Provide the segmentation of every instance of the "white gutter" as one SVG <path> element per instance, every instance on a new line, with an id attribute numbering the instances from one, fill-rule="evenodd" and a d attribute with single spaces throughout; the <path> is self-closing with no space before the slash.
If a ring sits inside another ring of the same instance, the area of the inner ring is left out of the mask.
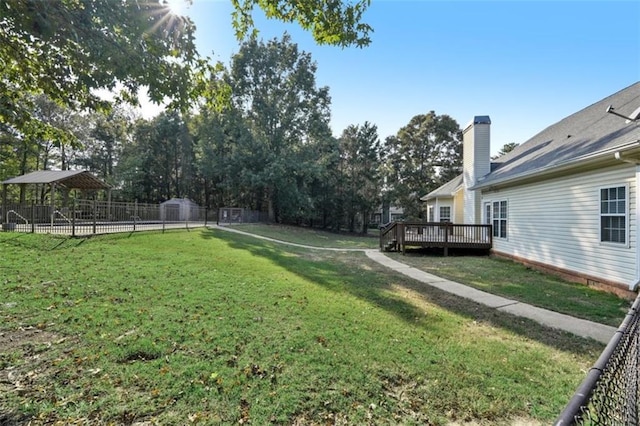
<path id="1" fill-rule="evenodd" d="M 640 187 L 640 159 L 625 158 L 619 150 L 614 153 L 614 158 L 619 161 L 635 165 L 636 195 L 635 193 L 636 203 L 636 219 L 635 217 L 636 225 L 636 274 L 635 281 L 629 285 L 629 289 L 635 292 L 640 284 L 640 245 L 638 239 L 638 231 L 640 228 L 640 193 L 639 195 Z"/>

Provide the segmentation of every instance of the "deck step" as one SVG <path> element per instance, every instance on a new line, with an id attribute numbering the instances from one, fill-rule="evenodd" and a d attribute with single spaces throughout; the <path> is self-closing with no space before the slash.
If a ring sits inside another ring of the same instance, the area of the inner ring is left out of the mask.
<path id="1" fill-rule="evenodd" d="M 397 240 L 394 239 L 386 243 L 384 247 L 384 251 L 391 251 L 391 250 L 396 248 L 397 244 Z"/>

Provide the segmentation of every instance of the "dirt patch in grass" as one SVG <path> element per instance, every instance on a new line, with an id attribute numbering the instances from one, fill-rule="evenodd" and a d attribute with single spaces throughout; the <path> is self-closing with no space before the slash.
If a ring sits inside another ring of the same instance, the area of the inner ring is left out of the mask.
<path id="1" fill-rule="evenodd" d="M 17 348 L 25 347 L 28 350 L 39 344 L 48 345 L 56 341 L 61 340 L 59 336 L 53 333 L 39 329 L 35 327 L 29 327 L 11 331 L 0 332 L 0 346 L 3 350 L 8 352 Z"/>
<path id="2" fill-rule="evenodd" d="M 0 347 L 2 351 L 0 355 L 0 425 L 18 425 L 33 420 L 22 414 L 17 414 L 6 410 L 6 400 L 14 398 L 44 398 L 47 393 L 43 391 L 50 383 L 52 378 L 61 370 L 56 367 L 56 363 L 72 350 L 73 343 L 70 339 L 37 327 L 26 327 L 13 330 L 0 332 Z"/>

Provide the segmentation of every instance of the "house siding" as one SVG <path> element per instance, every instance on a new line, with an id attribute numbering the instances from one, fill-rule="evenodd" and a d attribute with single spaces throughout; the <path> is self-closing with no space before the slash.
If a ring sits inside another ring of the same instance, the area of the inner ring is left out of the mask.
<path id="1" fill-rule="evenodd" d="M 432 206 L 434 210 L 434 221 L 437 222 L 441 221 L 440 214 L 440 207 L 449 207 L 451 214 L 451 220 L 455 220 L 455 213 L 453 199 L 451 198 L 438 198 L 430 201 L 425 204 L 427 204 L 425 212 L 429 212 L 428 211 L 429 206 Z"/>
<path id="2" fill-rule="evenodd" d="M 507 200 L 508 204 L 507 239 L 494 238 L 494 248 L 497 252 L 574 272 L 579 275 L 594 277 L 628 286 L 634 284 L 637 276 L 636 228 L 636 171 L 633 165 L 623 165 L 615 167 L 496 191 L 483 191 L 483 202 Z M 627 204 L 628 212 L 628 242 L 624 245 L 600 242 L 600 188 L 625 185 L 629 188 Z"/>
<path id="3" fill-rule="evenodd" d="M 463 134 L 463 170 L 464 194 L 464 223 L 474 224 L 480 223 L 481 217 L 481 195 L 479 191 L 467 189 L 476 184 L 479 178 L 486 176 L 490 171 L 490 124 L 486 122 L 475 123 L 475 119 L 465 130 Z"/>
<path id="4" fill-rule="evenodd" d="M 453 222 L 459 224 L 464 224 L 464 190 L 459 190 L 454 194 L 453 203 Z"/>

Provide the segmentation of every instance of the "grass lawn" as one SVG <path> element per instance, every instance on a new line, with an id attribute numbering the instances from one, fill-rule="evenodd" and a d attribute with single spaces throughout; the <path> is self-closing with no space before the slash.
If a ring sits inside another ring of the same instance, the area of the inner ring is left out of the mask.
<path id="1" fill-rule="evenodd" d="M 406 256 L 399 253 L 388 253 L 392 258 L 432 274 L 471 286 L 484 291 L 573 316 L 617 327 L 621 324 L 632 303 L 613 294 L 590 288 L 584 285 L 568 282 L 560 278 L 534 270 L 523 265 L 509 260 L 473 255 L 443 257 L 439 254 L 426 254 L 419 251 L 407 251 Z"/>
<path id="2" fill-rule="evenodd" d="M 474 422 L 478 424 L 548 424 L 557 416 L 602 350 L 603 346 L 462 300 L 390 272 L 356 252 L 342 253 L 296 248 L 217 230 L 200 230 L 116 235 L 79 239 L 63 239 L 45 235 L 0 233 L 0 290 L 0 423 L 5 424 L 206 424 L 441 424 Z"/>
<path id="3" fill-rule="evenodd" d="M 602 291 L 592 289 L 580 284 L 571 283 L 551 275 L 542 273 L 508 260 L 492 258 L 475 254 L 443 257 L 440 250 L 427 254 L 423 251 L 409 250 L 405 256 L 399 253 L 386 253 L 392 258 L 432 274 L 474 287 L 484 291 L 573 316 L 617 327 L 621 323 L 629 309 L 632 302 Z M 339 235 L 326 232 L 286 226 L 253 224 L 236 226 L 233 228 L 285 241 L 319 247 L 360 248 L 378 248 L 378 238 Z"/>
<path id="4" fill-rule="evenodd" d="M 363 236 L 348 234 L 340 234 L 316 229 L 282 225 L 256 224 L 242 224 L 238 225 L 231 225 L 230 228 L 239 230 L 250 233 L 293 243 L 318 247 L 347 248 L 355 248 L 366 249 L 379 247 L 378 230 L 369 230 L 369 235 Z"/>

